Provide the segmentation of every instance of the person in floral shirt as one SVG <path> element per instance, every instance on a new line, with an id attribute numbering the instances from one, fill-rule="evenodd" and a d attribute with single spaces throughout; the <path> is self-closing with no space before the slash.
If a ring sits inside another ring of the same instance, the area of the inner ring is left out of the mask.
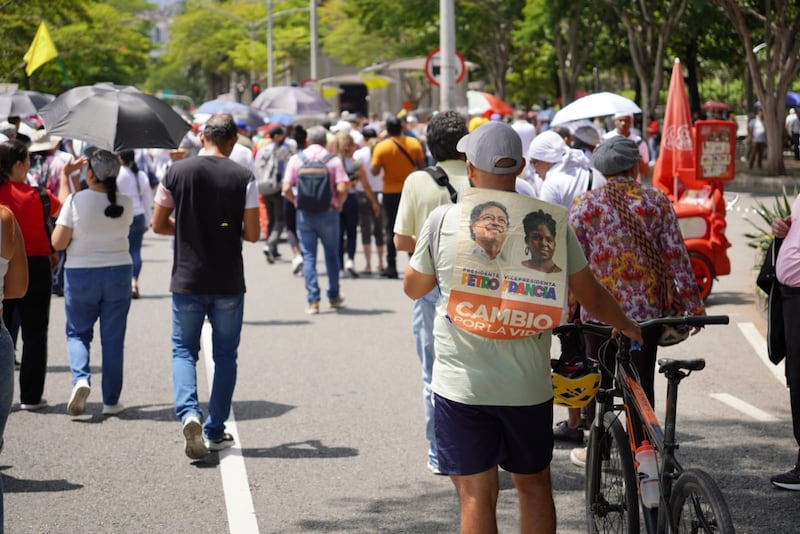
<path id="1" fill-rule="evenodd" d="M 655 271 L 651 269 L 645 252 L 640 248 L 609 197 L 609 189 L 614 188 L 622 194 L 636 218 L 641 220 L 646 238 L 653 243 L 664 259 L 668 273 L 675 280 L 678 294 L 677 308 L 687 315 L 701 315 L 705 313 L 704 307 L 674 211 L 667 196 L 656 188 L 639 184 L 634 177 L 639 155 L 635 142 L 620 136 L 603 141 L 593 155 L 593 165 L 607 177 L 607 185 L 578 196 L 570 210 L 569 218 L 595 277 L 607 288 L 621 305 L 627 316 L 640 321 L 661 317 L 664 313 L 660 303 L 659 292 L 662 285 Z M 641 350 L 631 353 L 649 401 L 654 402 L 653 390 L 654 372 L 659 331 L 652 328 L 650 332 L 643 332 L 645 343 Z M 587 346 L 595 351 L 604 340 L 587 339 Z M 581 321 L 594 321 L 592 316 L 582 309 Z"/>

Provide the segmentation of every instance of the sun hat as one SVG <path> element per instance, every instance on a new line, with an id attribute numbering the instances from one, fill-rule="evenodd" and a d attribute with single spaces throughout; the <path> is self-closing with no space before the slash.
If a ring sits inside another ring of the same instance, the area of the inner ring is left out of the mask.
<path id="1" fill-rule="evenodd" d="M 102 182 L 107 179 L 118 175 L 120 168 L 120 162 L 118 156 L 107 150 L 94 146 L 87 149 L 85 154 L 89 161 L 89 164 L 97 179 Z"/>
<path id="2" fill-rule="evenodd" d="M 487 122 L 459 140 L 456 147 L 459 152 L 466 154 L 467 159 L 474 167 L 487 172 L 503 175 L 509 174 L 516 175 L 524 162 L 522 144 L 520 137 L 510 125 L 500 122 Z M 513 159 L 513 166 L 498 166 L 497 162 L 504 159 Z"/>
<path id="3" fill-rule="evenodd" d="M 536 136 L 531 142 L 528 148 L 527 156 L 529 160 L 543 161 L 549 163 L 557 163 L 561 161 L 563 156 L 567 149 L 563 137 L 553 130 L 548 130 Z"/>
<path id="4" fill-rule="evenodd" d="M 28 148 L 29 152 L 37 152 L 48 151 L 57 148 L 62 138 L 60 137 L 49 134 L 45 129 L 35 130 L 30 147 Z"/>
<path id="5" fill-rule="evenodd" d="M 637 144 L 629 138 L 618 135 L 605 140 L 594 151 L 592 157 L 593 166 L 605 176 L 616 176 L 623 172 L 628 171 L 636 167 L 640 158 L 640 154 Z"/>

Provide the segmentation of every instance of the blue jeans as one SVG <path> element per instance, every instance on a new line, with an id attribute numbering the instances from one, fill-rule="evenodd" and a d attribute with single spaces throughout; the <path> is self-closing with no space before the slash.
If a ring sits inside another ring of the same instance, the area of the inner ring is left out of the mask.
<path id="1" fill-rule="evenodd" d="M 339 263 L 338 259 L 340 228 L 340 216 L 338 211 L 332 209 L 321 213 L 314 213 L 303 210 L 297 210 L 297 228 L 303 259 L 303 271 L 308 302 L 320 301 L 320 291 L 316 269 L 317 251 L 317 240 L 319 239 L 322 243 L 328 280 L 328 286 L 327 295 L 328 299 L 334 299 L 339 297 Z"/>
<path id="2" fill-rule="evenodd" d="M 129 229 L 128 239 L 129 243 L 129 251 L 133 264 L 132 278 L 138 281 L 142 266 L 141 251 L 143 242 L 143 238 L 146 230 L 145 225 L 145 214 L 135 215 Z"/>
<path id="3" fill-rule="evenodd" d="M 426 437 L 429 442 L 428 460 L 431 465 L 438 468 L 437 450 L 435 433 L 433 400 L 431 389 L 432 369 L 434 361 L 434 344 L 433 327 L 435 315 L 435 307 L 440 293 L 437 286 L 427 294 L 421 298 L 414 301 L 412 311 L 412 327 L 416 345 L 417 354 L 421 362 L 423 383 L 423 397 L 426 421 Z"/>
<path id="4" fill-rule="evenodd" d="M 237 358 L 243 317 L 244 295 L 197 295 L 172 293 L 172 337 L 173 353 L 172 368 L 176 415 L 183 421 L 192 414 L 202 420 L 202 412 L 198 403 L 196 368 L 204 319 L 208 317 L 212 330 L 212 356 L 215 366 L 208 408 L 208 417 L 203 427 L 207 439 L 220 439 L 225 431 L 224 423 L 229 414 L 237 376 Z"/>
<path id="5" fill-rule="evenodd" d="M 89 351 L 95 323 L 99 317 L 102 352 L 102 395 L 104 404 L 113 405 L 118 403 L 123 383 L 123 355 L 127 318 L 131 300 L 130 283 L 131 265 L 93 268 L 65 268 L 65 305 L 67 348 L 69 356 L 73 384 L 82 379 L 90 381 Z"/>
<path id="6" fill-rule="evenodd" d="M 14 350 L 12 338 L 1 319 L 0 322 L 0 451 L 2 450 L 4 431 L 13 400 L 14 386 Z M 2 476 L 0 474 L 0 534 L 4 531 L 3 527 L 4 523 L 3 494 Z"/>

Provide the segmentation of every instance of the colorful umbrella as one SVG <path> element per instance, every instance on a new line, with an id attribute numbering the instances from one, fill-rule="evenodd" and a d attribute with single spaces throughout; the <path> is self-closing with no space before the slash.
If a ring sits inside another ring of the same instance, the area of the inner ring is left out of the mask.
<path id="1" fill-rule="evenodd" d="M 655 164 L 653 175 L 653 183 L 669 194 L 674 194 L 679 180 L 687 188 L 699 188 L 694 183 L 694 172 L 695 164 L 691 114 L 687 94 L 685 88 L 680 61 L 676 58 L 673 68 L 668 93 L 665 114 L 662 129 L 662 136 L 658 159 Z"/>
<path id="2" fill-rule="evenodd" d="M 220 113 L 225 113 L 229 114 L 237 121 L 244 121 L 251 129 L 255 130 L 264 124 L 264 118 L 258 113 L 247 105 L 234 101 L 229 101 L 216 99 L 202 103 L 194 112 L 194 117 L 197 122 L 205 122 L 210 115 Z"/>
<path id="3" fill-rule="evenodd" d="M 611 115 L 621 112 L 633 114 L 641 113 L 641 109 L 636 103 L 629 99 L 618 94 L 607 92 L 598 92 L 578 99 L 564 107 L 556 113 L 551 122 L 553 126 L 583 119 L 589 119 Z"/>
<path id="4" fill-rule="evenodd" d="M 56 99 L 54 95 L 47 94 L 34 91 L 22 91 L 0 92 L 0 117 L 16 116 L 23 117 L 36 114 L 39 109 Z"/>
<path id="5" fill-rule="evenodd" d="M 330 110 L 330 105 L 317 90 L 294 86 L 275 86 L 262 91 L 256 99 L 251 103 L 251 107 L 256 110 L 265 112 L 269 114 L 278 113 L 297 116 L 302 115 L 312 115 L 324 113 Z"/>
<path id="6" fill-rule="evenodd" d="M 122 86 L 106 83 L 77 87 L 62 94 L 38 112 L 49 133 L 82 141 L 114 152 L 139 148 L 176 148 L 191 126 L 165 102 L 151 95 L 146 94 L 131 86 Z"/>
<path id="7" fill-rule="evenodd" d="M 513 109 L 501 99 L 494 95 L 489 93 L 471 90 L 466 91 L 468 114 L 472 116 L 486 116 L 487 118 L 491 115 L 496 113 L 502 115 L 509 115 L 513 114 Z"/>

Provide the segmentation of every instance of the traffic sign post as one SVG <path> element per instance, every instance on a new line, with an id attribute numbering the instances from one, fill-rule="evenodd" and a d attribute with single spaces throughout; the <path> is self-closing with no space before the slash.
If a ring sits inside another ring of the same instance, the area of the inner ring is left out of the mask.
<path id="1" fill-rule="evenodd" d="M 437 48 L 430 53 L 427 57 L 425 65 L 425 73 L 428 79 L 434 86 L 441 87 L 441 49 Z M 455 65 L 455 83 L 457 84 L 462 81 L 466 73 L 465 61 L 462 54 L 456 50 L 455 54 L 456 58 Z"/>

